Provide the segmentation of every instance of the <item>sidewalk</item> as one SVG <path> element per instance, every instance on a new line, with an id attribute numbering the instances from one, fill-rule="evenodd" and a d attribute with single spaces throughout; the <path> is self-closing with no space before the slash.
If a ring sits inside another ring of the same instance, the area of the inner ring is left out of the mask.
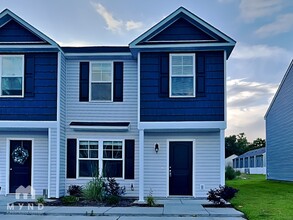
<path id="1" fill-rule="evenodd" d="M 119 217 L 127 216 L 127 219 L 135 219 L 135 217 L 152 217 L 152 219 L 156 218 L 165 217 L 202 217 L 199 219 L 223 219 L 244 220 L 244 214 L 232 208 L 204 208 L 201 204 L 207 204 L 206 200 L 183 199 L 157 200 L 156 203 L 165 205 L 162 207 L 140 207 L 136 206 L 130 207 L 79 207 L 49 206 L 40 207 L 32 206 L 7 206 L 7 202 L 10 203 L 14 201 L 13 198 L 6 198 L 0 197 L 0 214 L 11 215 L 28 215 L 73 216 L 121 216 Z"/>

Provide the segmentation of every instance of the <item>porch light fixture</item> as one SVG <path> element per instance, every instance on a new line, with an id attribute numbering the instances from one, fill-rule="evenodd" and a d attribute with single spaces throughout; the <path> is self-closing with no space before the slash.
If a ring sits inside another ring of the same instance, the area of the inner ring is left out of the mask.
<path id="1" fill-rule="evenodd" d="M 158 153 L 159 149 L 159 144 L 157 142 L 154 147 L 156 153 Z"/>

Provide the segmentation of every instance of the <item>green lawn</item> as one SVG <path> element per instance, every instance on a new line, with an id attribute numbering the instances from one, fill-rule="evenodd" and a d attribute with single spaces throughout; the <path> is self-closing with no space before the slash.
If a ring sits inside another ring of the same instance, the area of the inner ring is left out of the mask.
<path id="1" fill-rule="evenodd" d="M 272 181 L 266 180 L 264 175 L 244 175 L 238 179 L 226 181 L 226 185 L 233 187 L 239 190 L 235 197 L 230 201 L 235 208 L 243 212 L 249 220 L 288 220 L 293 220 L 293 183 L 289 182 Z"/>

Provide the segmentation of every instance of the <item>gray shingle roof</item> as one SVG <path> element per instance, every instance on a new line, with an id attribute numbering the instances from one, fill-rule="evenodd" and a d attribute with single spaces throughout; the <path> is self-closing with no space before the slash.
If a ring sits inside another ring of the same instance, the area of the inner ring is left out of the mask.
<path id="1" fill-rule="evenodd" d="M 253 156 L 261 155 L 266 152 L 266 150 L 265 147 L 261 148 L 249 151 L 237 157 L 239 158 L 243 158 Z"/>

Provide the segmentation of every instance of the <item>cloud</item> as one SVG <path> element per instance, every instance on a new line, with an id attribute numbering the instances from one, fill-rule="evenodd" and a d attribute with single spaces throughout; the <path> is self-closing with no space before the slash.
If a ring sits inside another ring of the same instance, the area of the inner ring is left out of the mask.
<path id="1" fill-rule="evenodd" d="M 231 80 L 231 79 L 227 81 L 228 100 L 227 98 L 227 100 L 228 106 L 232 107 L 236 107 L 245 110 L 245 109 L 249 109 L 251 107 L 262 105 L 267 105 L 277 89 L 277 84 L 254 82 L 245 81 L 245 79 L 235 79 Z"/>
<path id="2" fill-rule="evenodd" d="M 282 59 L 286 58 L 290 58 L 292 57 L 292 53 L 283 48 L 275 46 L 270 46 L 261 44 L 257 45 L 248 45 L 239 43 L 236 47 L 231 56 L 231 59 L 238 59 L 243 60 L 256 59 L 260 58 L 263 59 L 282 58 Z"/>
<path id="3" fill-rule="evenodd" d="M 114 32 L 121 32 L 123 24 L 123 22 L 121 20 L 115 19 L 111 13 L 107 11 L 107 10 L 102 4 L 98 3 L 92 3 L 96 10 L 102 17 L 105 21 L 108 29 Z"/>
<path id="4" fill-rule="evenodd" d="M 279 34 L 289 32 L 292 28 L 293 30 L 293 13 L 288 13 L 290 14 L 286 14 L 278 16 L 276 20 L 273 22 L 269 24 L 263 26 L 256 30 L 255 33 L 257 35 L 260 37 L 265 37 L 274 36 Z"/>
<path id="5" fill-rule="evenodd" d="M 143 27 L 143 23 L 142 22 L 128 21 L 126 23 L 126 30 L 128 31 L 136 29 L 139 29 Z"/>
<path id="6" fill-rule="evenodd" d="M 270 16 L 275 13 L 280 11 L 283 7 L 283 1 L 281 0 L 241 0 L 239 7 L 240 9 L 241 16 L 245 21 L 249 22 L 253 21 L 258 18 Z"/>
<path id="7" fill-rule="evenodd" d="M 137 22 L 132 20 L 128 21 L 124 21 L 120 19 L 114 18 L 114 17 L 111 12 L 108 11 L 102 4 L 98 3 L 93 3 L 92 1 L 92 4 L 95 9 L 102 18 L 103 18 L 107 25 L 107 29 L 112 31 L 114 33 L 122 33 L 125 31 L 130 31 L 142 28 L 143 27 L 143 23 L 141 22 Z"/>
<path id="8" fill-rule="evenodd" d="M 227 135 L 237 134 L 243 131 L 251 141 L 259 137 L 264 138 L 264 115 L 272 98 L 276 91 L 278 86 L 277 84 L 263 83 L 251 81 L 247 81 L 246 79 L 228 79 L 227 84 L 227 90 L 228 96 L 227 100 L 228 114 L 228 124 Z"/>

